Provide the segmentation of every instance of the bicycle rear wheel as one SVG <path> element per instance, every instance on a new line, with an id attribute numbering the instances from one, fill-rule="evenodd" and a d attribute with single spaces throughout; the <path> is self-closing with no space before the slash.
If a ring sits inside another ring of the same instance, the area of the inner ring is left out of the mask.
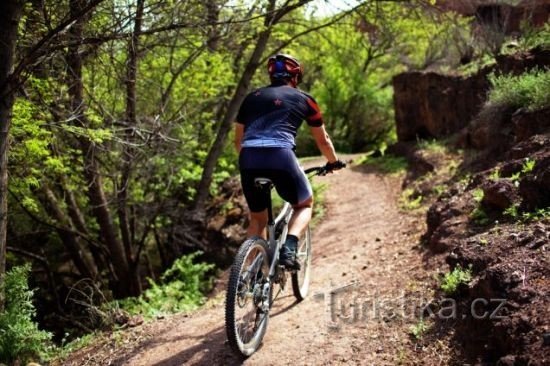
<path id="1" fill-rule="evenodd" d="M 269 280 L 269 263 L 266 242 L 261 239 L 249 239 L 242 244 L 236 256 L 231 271 L 226 296 L 226 309 L 225 316 L 227 337 L 230 345 L 238 354 L 247 357 L 254 353 L 260 345 L 266 331 L 269 317 L 268 313 L 272 298 L 272 286 Z"/>
<path id="2" fill-rule="evenodd" d="M 293 292 L 298 301 L 303 301 L 308 294 L 311 271 L 311 260 L 312 256 L 311 247 L 311 232 L 309 226 L 308 226 L 299 242 L 296 255 L 297 255 L 297 260 L 300 264 L 300 270 L 293 272 L 291 276 L 292 280 L 292 286 Z"/>

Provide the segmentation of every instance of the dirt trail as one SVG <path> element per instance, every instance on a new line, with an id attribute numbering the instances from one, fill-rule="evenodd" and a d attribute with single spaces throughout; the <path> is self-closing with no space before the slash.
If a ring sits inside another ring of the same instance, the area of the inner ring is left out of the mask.
<path id="1" fill-rule="evenodd" d="M 378 175 L 362 166 L 345 169 L 331 176 L 314 178 L 328 185 L 325 195 L 327 206 L 326 216 L 313 232 L 313 270 L 310 294 L 304 302 L 296 303 L 289 287 L 279 296 L 274 306 L 263 345 L 255 354 L 244 362 L 248 365 L 317 364 L 371 364 L 382 365 L 409 364 L 418 359 L 408 334 L 410 326 L 419 323 L 412 313 L 414 303 L 427 287 L 421 255 L 417 249 L 419 235 L 423 228 L 423 216 L 404 214 L 396 205 L 401 178 Z M 200 365 L 235 364 L 239 362 L 233 355 L 225 340 L 223 293 L 219 293 L 202 309 L 190 315 L 179 315 L 153 322 L 131 330 L 125 335 L 74 355 L 66 364 L 175 365 L 189 364 Z M 328 292 L 350 285 L 333 295 Z M 336 304 L 331 311 L 329 304 L 331 299 Z"/>

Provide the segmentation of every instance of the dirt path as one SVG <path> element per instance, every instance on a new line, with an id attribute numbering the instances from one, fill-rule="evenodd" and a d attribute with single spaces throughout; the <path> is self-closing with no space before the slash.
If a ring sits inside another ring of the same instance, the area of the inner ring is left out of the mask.
<path id="1" fill-rule="evenodd" d="M 326 191 L 327 212 L 324 220 L 313 232 L 313 271 L 309 297 L 301 303 L 296 304 L 290 288 L 280 295 L 275 304 L 263 345 L 257 353 L 244 362 L 248 365 L 314 364 L 369 364 L 384 365 L 409 364 L 418 359 L 408 334 L 410 326 L 419 323 L 413 312 L 427 287 L 421 256 L 417 249 L 419 236 L 423 226 L 423 217 L 401 213 L 396 204 L 401 178 L 378 175 L 361 166 L 343 170 L 337 174 L 316 178 L 329 185 Z M 67 364 L 159 365 L 210 365 L 238 363 L 225 341 L 223 292 L 198 312 L 188 315 L 180 315 L 153 322 L 131 330 L 116 339 L 111 338 L 96 348 L 74 356 Z"/>

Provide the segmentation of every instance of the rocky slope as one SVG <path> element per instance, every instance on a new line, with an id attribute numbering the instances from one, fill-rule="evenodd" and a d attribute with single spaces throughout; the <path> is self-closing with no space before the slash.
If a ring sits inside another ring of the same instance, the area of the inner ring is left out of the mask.
<path id="1" fill-rule="evenodd" d="M 440 290 L 425 314 L 434 320 L 425 338 L 428 344 L 445 338 L 454 350 L 456 361 L 484 365 L 547 365 L 550 361 L 550 309 L 548 305 L 550 294 L 550 158 L 550 108 L 530 112 L 503 107 L 491 107 L 476 111 L 483 104 L 472 99 L 483 98 L 483 90 L 475 89 L 468 95 L 465 90 L 483 82 L 475 78 L 487 77 L 484 70 L 472 80 L 448 79 L 428 74 L 402 75 L 394 80 L 394 85 L 406 81 L 414 86 L 405 93 L 396 93 L 396 102 L 400 143 L 392 150 L 406 155 L 412 166 L 412 179 L 405 183 L 413 189 L 416 196 L 426 195 L 438 183 L 440 194 L 426 212 L 427 230 L 423 237 L 427 256 L 443 258 L 451 270 L 467 274 L 468 280 L 461 281 L 455 291 L 448 293 Z M 406 141 L 417 137 L 442 137 L 454 134 L 448 141 L 464 150 L 461 164 L 453 175 L 442 182 L 432 167 L 438 165 L 414 143 Z M 519 72 L 536 65 L 549 67 L 548 50 L 537 55 L 516 55 L 499 64 L 500 71 Z M 449 304 L 454 304 L 452 317 L 441 316 L 441 311 L 448 311 Z M 415 105 L 410 97 L 416 94 Z M 419 77 L 419 82 L 410 81 Z"/>

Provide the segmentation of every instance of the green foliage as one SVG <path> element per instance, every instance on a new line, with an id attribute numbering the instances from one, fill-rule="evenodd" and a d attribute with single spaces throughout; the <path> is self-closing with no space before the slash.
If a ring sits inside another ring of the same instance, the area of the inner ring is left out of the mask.
<path id="1" fill-rule="evenodd" d="M 536 164 L 536 161 L 529 158 L 526 158 L 523 163 L 521 171 L 513 173 L 510 177 L 509 179 L 513 182 L 516 187 L 518 187 L 521 179 L 524 175 L 530 173 L 534 168 Z"/>
<path id="2" fill-rule="evenodd" d="M 472 191 L 472 193 L 473 199 L 478 203 L 482 201 L 484 197 L 484 192 L 482 189 L 478 188 Z"/>
<path id="3" fill-rule="evenodd" d="M 359 164 L 366 164 L 372 166 L 383 173 L 393 174 L 397 174 L 402 172 L 406 170 L 408 165 L 407 160 L 403 157 L 388 154 L 378 157 L 365 156 L 364 158 L 360 160 Z"/>
<path id="4" fill-rule="evenodd" d="M 489 224 L 490 220 L 490 219 L 485 211 L 480 207 L 477 207 L 471 212 L 470 217 L 476 224 L 481 225 L 485 225 Z"/>
<path id="5" fill-rule="evenodd" d="M 65 339 L 62 340 L 60 347 L 52 348 L 49 353 L 49 357 L 56 365 L 55 360 L 62 360 L 74 352 L 87 346 L 94 342 L 98 335 L 98 333 L 91 333 L 80 337 L 79 337 L 67 343 Z"/>
<path id="6" fill-rule="evenodd" d="M 518 212 L 519 204 L 514 204 L 504 210 L 504 214 L 514 219 L 518 218 L 519 214 Z"/>
<path id="7" fill-rule="evenodd" d="M 30 271 L 30 265 L 26 265 L 13 268 L 4 275 L 4 279 L 0 283 L 1 286 L 0 291 L 5 291 L 5 295 L 6 301 L 5 308 L 0 314 L 0 361 L 8 364 L 12 364 L 16 361 L 25 362 L 45 356 L 47 350 L 51 339 L 51 334 L 45 331 L 39 330 L 37 325 L 33 320 L 36 314 L 32 299 L 34 291 L 29 289 L 28 283 L 28 279 Z"/>
<path id="8" fill-rule="evenodd" d="M 425 323 L 423 319 L 420 319 L 420 320 L 417 324 L 410 326 L 409 330 L 409 334 L 413 336 L 414 339 L 418 340 L 422 339 L 422 338 L 424 334 L 429 328 L 429 326 Z"/>
<path id="9" fill-rule="evenodd" d="M 547 208 L 540 208 L 532 212 L 523 212 L 521 217 L 523 221 L 537 221 L 545 219 L 550 217 L 550 207 L 545 207 Z"/>
<path id="10" fill-rule="evenodd" d="M 489 104 L 496 105 L 504 105 L 516 108 L 524 108 L 531 111 L 541 109 L 550 106 L 550 71 L 534 69 L 519 75 L 504 75 L 498 76 L 492 73 L 489 77 L 492 87 L 488 98 Z"/>
<path id="11" fill-rule="evenodd" d="M 441 196 L 441 194 L 442 194 L 447 190 L 447 186 L 443 184 L 437 184 L 439 185 L 435 185 L 432 190 L 437 197 Z"/>
<path id="12" fill-rule="evenodd" d="M 402 193 L 399 199 L 399 206 L 404 210 L 414 210 L 420 208 L 422 204 L 423 196 L 416 193 L 414 189 L 406 188 Z"/>
<path id="13" fill-rule="evenodd" d="M 522 166 L 522 171 L 521 169 L 522 174 L 527 174 L 533 171 L 534 168 L 536 164 L 536 161 L 532 159 L 528 158 L 526 158 Z"/>
<path id="14" fill-rule="evenodd" d="M 162 275 L 160 284 L 153 281 L 149 280 L 150 287 L 139 298 L 129 298 L 121 301 L 120 304 L 122 308 L 133 314 L 141 314 L 147 317 L 153 317 L 162 314 L 175 313 L 194 309 L 204 303 L 205 298 L 204 294 L 212 287 L 212 280 L 208 275 L 216 266 L 204 263 L 195 263 L 196 258 L 201 252 L 196 253 L 183 256 L 175 261 L 171 267 Z"/>
<path id="15" fill-rule="evenodd" d="M 381 143 L 393 143 L 396 138 L 393 111 L 393 91 L 391 87 L 392 77 L 397 73 L 412 69 L 423 69 L 449 57 L 457 62 L 464 47 L 461 43 L 469 33 L 469 20 L 455 15 L 439 16 L 437 12 L 411 11 L 410 7 L 395 2 L 380 2 L 373 6 L 366 6 L 357 10 L 357 18 L 352 21 L 345 19 L 331 26 L 309 34 L 297 41 L 289 51 L 302 60 L 305 66 L 304 89 L 310 91 L 320 104 L 326 124 L 337 149 L 344 152 L 358 152 L 378 148 Z M 302 130 L 298 137 L 298 154 L 302 156 L 315 153 L 314 144 L 307 130 Z M 318 20 L 310 19 L 307 24 Z"/>
<path id="16" fill-rule="evenodd" d="M 448 150 L 447 146 L 445 145 L 445 141 L 433 139 L 429 140 L 420 140 L 417 144 L 417 145 L 420 149 L 435 153 L 442 154 L 446 153 Z"/>
<path id="17" fill-rule="evenodd" d="M 450 295 L 454 294 L 460 285 L 465 285 L 469 283 L 472 279 L 472 272 L 471 268 L 464 269 L 459 265 L 450 272 L 444 275 L 441 284 L 441 288 L 446 295 Z"/>
<path id="18" fill-rule="evenodd" d="M 494 182 L 498 181 L 500 178 L 500 170 L 498 167 L 494 169 L 489 176 L 489 179 L 493 181 Z"/>
<path id="19" fill-rule="evenodd" d="M 312 225 L 314 228 L 325 215 L 325 210 L 326 206 L 325 197 L 324 193 L 328 187 L 327 184 L 314 181 L 311 182 L 313 192 L 314 202 L 312 217 L 313 217 L 312 221 Z"/>
<path id="20" fill-rule="evenodd" d="M 550 23 L 546 22 L 541 28 L 535 27 L 530 26 L 526 21 L 521 26 L 522 30 L 522 34 L 519 40 L 519 45 L 520 49 L 527 50 L 537 47 L 540 47 L 544 49 L 550 49 Z"/>

